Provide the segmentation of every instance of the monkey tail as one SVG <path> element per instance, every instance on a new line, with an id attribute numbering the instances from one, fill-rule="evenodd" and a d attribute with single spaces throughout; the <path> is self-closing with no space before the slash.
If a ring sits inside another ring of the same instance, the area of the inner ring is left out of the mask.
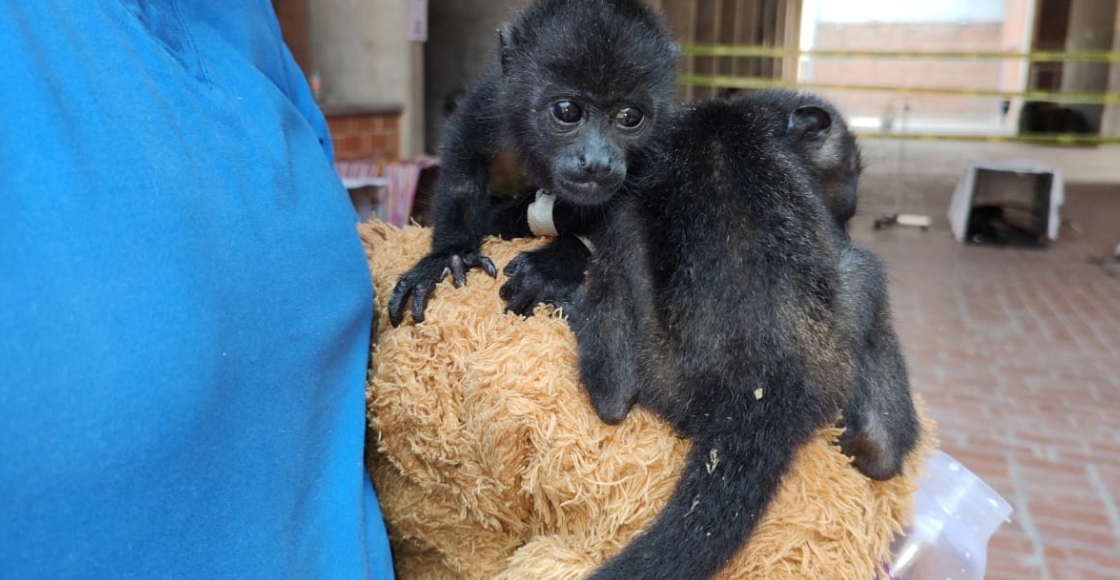
<path id="1" fill-rule="evenodd" d="M 711 577 L 726 565 L 750 537 L 778 489 L 798 447 L 813 435 L 812 421 L 797 421 L 795 417 L 784 417 L 772 410 L 766 413 L 753 412 L 753 420 L 742 421 L 731 431 L 716 435 L 695 438 L 676 487 L 667 504 L 648 528 L 593 573 L 588 580 L 703 580 Z"/>

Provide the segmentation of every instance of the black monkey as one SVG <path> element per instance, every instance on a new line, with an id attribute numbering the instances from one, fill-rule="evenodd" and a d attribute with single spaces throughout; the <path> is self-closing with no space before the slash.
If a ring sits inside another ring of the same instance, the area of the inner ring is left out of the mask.
<path id="1" fill-rule="evenodd" d="M 782 89 L 766 89 L 747 93 L 731 93 L 723 99 L 741 100 L 755 106 L 764 107 L 789 118 L 787 135 L 812 164 L 820 184 L 819 191 L 840 234 L 845 237 L 847 224 L 856 211 L 858 179 L 862 168 L 857 141 L 848 130 L 839 113 L 829 101 L 809 93 L 800 93 Z M 520 314 L 529 314 L 538 301 L 561 303 L 573 294 L 582 279 L 583 270 L 590 253 L 571 239 L 553 245 L 566 246 L 563 252 L 548 248 L 519 255 L 505 269 L 510 279 L 502 286 L 501 295 L 508 303 L 507 309 Z M 528 200 L 498 204 L 491 216 L 493 234 L 508 237 L 531 235 L 525 216 Z M 593 220 L 601 219 L 598 215 L 575 211 L 559 203 L 554 219 L 556 231 L 562 234 L 588 231 Z M 831 120 L 836 118 L 837 128 L 830 131 Z"/>
<path id="2" fill-rule="evenodd" d="M 839 425 L 846 429 L 840 440 L 841 449 L 854 459 L 854 465 L 867 476 L 881 480 L 889 479 L 901 471 L 904 459 L 917 443 L 920 428 L 912 398 L 907 367 L 892 323 L 885 266 L 873 252 L 852 243 L 845 227 L 856 210 L 858 180 L 862 167 L 858 144 L 840 114 L 830 102 L 816 95 L 775 89 L 756 92 L 744 97 L 745 102 L 768 109 L 780 117 L 788 117 L 787 135 L 799 152 L 809 160 L 811 169 L 816 173 L 821 196 L 835 222 L 834 234 L 840 257 L 842 319 L 853 339 L 856 368 L 856 387 L 852 401 L 844 411 Z"/>
<path id="3" fill-rule="evenodd" d="M 684 580 L 708 578 L 720 570 L 749 538 L 777 490 L 796 450 L 848 408 L 855 390 L 854 338 L 844 310 L 843 258 L 833 219 L 823 201 L 818 170 L 789 135 L 790 118 L 745 100 L 702 102 L 675 115 L 662 141 L 668 165 L 656 181 L 637 191 L 628 190 L 614 202 L 604 227 L 592 233 L 595 250 L 585 281 L 568 312 L 578 340 L 581 378 L 597 415 L 609 424 L 621 421 L 634 403 L 655 411 L 693 444 L 669 503 L 644 532 L 592 574 L 591 580 L 631 578 Z"/>
<path id="4" fill-rule="evenodd" d="M 904 459 L 917 443 L 920 429 L 910 390 L 908 371 L 891 318 L 885 266 L 871 250 L 852 244 L 845 227 L 856 211 L 858 180 L 862 167 L 858 144 L 837 109 L 827 100 L 813 94 L 774 89 L 749 93 L 737 99 L 743 106 L 761 108 L 787 121 L 785 135 L 788 145 L 807 162 L 818 192 L 832 219 L 833 241 L 838 250 L 841 281 L 840 304 L 846 331 L 853 339 L 853 357 L 856 363 L 855 392 L 839 423 L 846 430 L 840 441 L 841 450 L 854 458 L 854 465 L 867 476 L 884 481 L 901 472 Z M 591 253 L 578 241 L 569 241 L 563 251 L 554 250 L 564 242 L 539 250 L 530 268 L 525 266 L 528 253 L 515 258 L 507 269 L 511 279 L 502 287 L 503 299 L 510 287 L 519 287 L 518 299 L 510 301 L 509 309 L 521 313 L 530 313 L 538 298 L 547 296 L 561 306 L 570 302 L 582 280 Z M 586 230 L 589 217 L 558 205 L 554 217 L 558 231 L 564 232 Z M 518 232 L 528 236 L 524 218 L 526 201 L 514 208 L 506 207 L 498 218 L 509 224 L 521 217 Z"/>
<path id="5" fill-rule="evenodd" d="M 413 320 L 422 321 L 427 299 L 435 286 L 449 271 L 455 287 L 465 283 L 467 270 L 478 267 L 495 277 L 493 262 L 479 253 L 480 242 L 488 227 L 488 163 L 500 150 L 513 149 L 535 183 L 575 207 L 597 206 L 607 202 L 634 171 L 657 121 L 670 108 L 678 50 L 661 18 L 640 0 L 536 0 L 521 12 L 515 22 L 500 31 L 499 61 L 459 103 L 445 127 L 441 173 L 434 201 L 434 229 L 431 252 L 402 276 L 389 296 L 388 307 L 391 324 L 399 325 L 410 300 Z"/>

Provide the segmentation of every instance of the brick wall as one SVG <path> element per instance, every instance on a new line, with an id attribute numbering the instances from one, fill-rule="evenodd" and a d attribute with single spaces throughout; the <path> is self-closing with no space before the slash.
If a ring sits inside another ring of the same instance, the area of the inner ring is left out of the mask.
<path id="1" fill-rule="evenodd" d="M 329 111 L 325 111 L 335 153 L 335 158 L 339 160 L 350 160 L 364 158 L 377 157 L 387 160 L 400 160 L 400 112 L 337 112 L 333 113 Z"/>

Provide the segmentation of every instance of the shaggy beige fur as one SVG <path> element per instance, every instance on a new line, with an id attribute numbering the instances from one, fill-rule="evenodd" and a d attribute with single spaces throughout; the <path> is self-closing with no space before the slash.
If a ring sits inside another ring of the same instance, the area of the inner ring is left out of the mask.
<path id="1" fill-rule="evenodd" d="M 541 305 L 530 319 L 504 314 L 497 290 L 502 281 L 473 270 L 465 287 L 456 290 L 448 281 L 437 286 L 421 325 L 408 320 L 395 330 L 380 315 L 367 394 L 371 440 L 368 462 L 388 526 L 399 579 L 492 579 L 577 580 L 617 550 L 657 514 L 671 492 L 688 445 L 654 416 L 638 408 L 617 427 L 601 423 L 586 401 L 577 380 L 574 338 L 563 319 Z M 927 435 L 904 475 L 883 483 L 867 480 L 832 443 L 839 431 L 829 428 L 800 452 L 782 490 L 746 547 L 718 578 L 872 580 L 893 535 L 909 515 L 917 457 L 929 452 L 935 443 Z M 374 220 L 359 226 L 374 277 L 380 314 L 395 280 L 428 250 L 430 230 L 412 226 L 401 229 Z M 518 252 L 541 245 L 539 239 L 510 242 L 491 239 L 482 248 L 500 269 Z"/>

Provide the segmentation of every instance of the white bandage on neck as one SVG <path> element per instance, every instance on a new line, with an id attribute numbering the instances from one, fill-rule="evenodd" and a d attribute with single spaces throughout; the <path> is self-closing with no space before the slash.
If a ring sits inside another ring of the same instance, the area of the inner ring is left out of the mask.
<path id="1" fill-rule="evenodd" d="M 535 200 L 529 206 L 527 212 L 527 217 L 530 230 L 536 236 L 541 236 L 554 237 L 558 235 L 553 219 L 553 211 L 555 200 L 555 196 L 549 193 L 545 189 L 541 189 L 536 192 Z"/>
<path id="2" fill-rule="evenodd" d="M 527 210 L 527 218 L 531 232 L 537 237 L 555 237 L 559 235 L 553 219 L 553 212 L 555 201 L 555 196 L 540 188 L 536 193 L 535 199 L 529 206 Z M 590 251 L 594 252 L 594 244 L 585 236 L 576 236 Z"/>

